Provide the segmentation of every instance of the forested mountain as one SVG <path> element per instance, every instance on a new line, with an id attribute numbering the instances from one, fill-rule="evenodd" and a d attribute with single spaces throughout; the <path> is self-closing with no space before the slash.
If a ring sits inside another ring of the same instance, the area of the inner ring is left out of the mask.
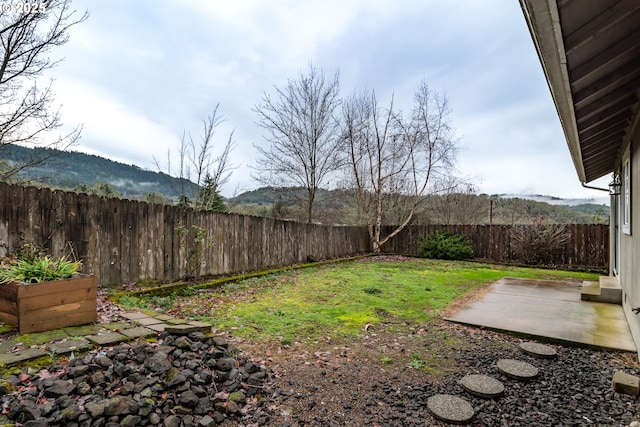
<path id="1" fill-rule="evenodd" d="M 179 193 L 181 181 L 166 174 L 142 169 L 138 166 L 124 164 L 93 155 L 76 152 L 63 152 L 55 150 L 36 150 L 15 146 L 4 146 L 0 151 L 0 168 L 26 161 L 34 156 L 43 155 L 49 158 L 37 166 L 20 172 L 18 177 L 28 183 L 41 182 L 48 186 L 87 192 L 87 186 L 108 191 L 112 189 L 124 198 L 174 203 Z M 424 197 L 413 219 L 413 224 L 527 224 L 537 217 L 542 217 L 551 222 L 560 223 L 607 223 L 609 210 L 607 205 L 590 203 L 578 204 L 573 200 L 565 206 L 560 199 L 554 198 L 553 204 L 515 196 L 463 194 L 433 195 Z M 265 187 L 243 193 L 225 201 L 229 212 L 297 220 L 304 220 L 304 210 L 295 202 L 304 196 L 305 190 L 301 188 L 280 189 Z M 362 223 L 357 211 L 354 194 L 347 190 L 318 190 L 316 198 L 317 221 L 322 223 L 353 225 Z M 396 223 L 402 219 L 402 211 L 399 207 L 397 212 L 391 211 L 385 216 L 385 223 Z"/>
<path id="2" fill-rule="evenodd" d="M 11 165 L 24 163 L 36 158 L 42 158 L 46 159 L 39 164 L 19 172 L 17 178 L 26 183 L 40 182 L 50 186 L 68 189 L 80 189 L 101 184 L 108 184 L 120 195 L 127 198 L 140 199 L 152 193 L 159 194 L 170 200 L 174 200 L 178 197 L 181 181 L 166 174 L 142 169 L 135 165 L 128 165 L 97 156 L 78 152 L 47 149 L 40 148 L 34 149 L 13 145 L 5 145 L 0 151 L 0 162 L 6 162 Z"/>

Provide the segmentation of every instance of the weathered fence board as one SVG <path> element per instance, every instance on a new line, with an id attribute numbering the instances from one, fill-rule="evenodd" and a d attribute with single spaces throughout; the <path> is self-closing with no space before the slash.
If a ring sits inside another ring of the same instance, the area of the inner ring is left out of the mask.
<path id="1" fill-rule="evenodd" d="M 131 200 L 109 199 L 80 194 L 4 184 L 0 182 L 0 240 L 13 248 L 18 241 L 33 243 L 43 247 L 54 257 L 69 254 L 73 249 L 73 255 L 83 260 L 83 272 L 97 275 L 100 285 L 110 285 L 147 280 L 171 281 L 193 276 L 222 275 L 256 270 L 305 262 L 308 256 L 320 259 L 330 259 L 366 252 L 370 246 L 366 230 L 360 227 L 333 227 L 222 213 L 201 212 L 172 206 L 152 205 Z"/>
<path id="2" fill-rule="evenodd" d="M 370 244 L 366 227 L 326 226 L 223 213 L 204 213 L 189 209 L 127 200 L 102 198 L 94 196 L 0 183 L 0 240 L 12 247 L 19 240 L 43 246 L 53 256 L 68 255 L 72 249 L 75 257 L 83 260 L 83 272 L 97 275 L 101 286 L 149 280 L 171 281 L 194 276 L 225 275 L 305 262 L 310 257 L 317 259 L 330 259 L 367 252 Z M 514 261 L 511 249 L 511 226 L 408 226 L 383 246 L 383 251 L 391 253 L 417 254 L 421 241 L 436 230 L 445 230 L 466 235 L 472 242 L 477 257 L 497 261 Z M 567 225 L 569 241 L 555 264 L 561 265 L 602 267 L 608 265 L 608 225 Z"/>
<path id="3" fill-rule="evenodd" d="M 425 226 L 412 226 L 405 229 L 383 246 L 383 250 L 390 253 L 417 254 L 421 242 L 429 235 L 437 231 L 447 231 L 452 233 L 465 235 L 472 243 L 474 250 L 475 257 L 501 262 L 519 261 L 512 251 L 512 232 L 513 226 L 503 225 L 429 225 Z M 553 264 L 564 266 L 606 268 L 608 264 L 609 248 L 608 225 L 598 224 L 566 224 L 567 242 L 557 254 Z M 383 229 L 383 234 L 390 232 L 392 228 Z"/>

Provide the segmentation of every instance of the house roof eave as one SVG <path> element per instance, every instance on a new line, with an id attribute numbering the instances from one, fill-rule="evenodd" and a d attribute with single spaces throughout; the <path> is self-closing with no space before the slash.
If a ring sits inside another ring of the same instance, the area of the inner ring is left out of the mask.
<path id="1" fill-rule="evenodd" d="M 520 0 L 521 7 L 542 66 L 565 136 L 578 177 L 582 183 L 587 181 L 582 155 L 576 120 L 562 32 L 557 4 L 555 0 L 540 1 L 536 0 Z"/>

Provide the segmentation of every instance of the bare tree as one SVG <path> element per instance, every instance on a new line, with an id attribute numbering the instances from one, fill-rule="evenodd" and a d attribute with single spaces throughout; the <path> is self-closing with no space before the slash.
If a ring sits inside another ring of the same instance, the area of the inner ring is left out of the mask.
<path id="1" fill-rule="evenodd" d="M 276 187 L 304 189 L 305 198 L 301 201 L 305 208 L 308 223 L 314 220 L 314 205 L 318 189 L 329 185 L 332 174 L 340 168 L 339 143 L 339 122 L 335 115 L 336 109 L 340 106 L 339 89 L 339 72 L 330 80 L 325 79 L 324 73 L 310 65 L 308 75 L 299 74 L 297 80 L 290 80 L 284 89 L 276 89 L 275 100 L 265 93 L 262 102 L 253 109 L 259 116 L 259 125 L 269 132 L 265 139 L 271 144 L 267 149 L 254 144 L 259 156 L 256 169 L 257 174 L 254 178 L 263 184 Z M 299 200 L 301 192 L 292 190 L 290 197 Z"/>
<path id="2" fill-rule="evenodd" d="M 352 96 L 343 106 L 343 141 L 349 170 L 347 185 L 356 189 L 358 205 L 368 228 L 373 252 L 380 252 L 381 246 L 409 224 L 418 205 L 428 191 L 432 182 L 450 174 L 453 160 L 455 156 L 456 142 L 449 120 L 450 110 L 445 96 L 433 93 L 423 81 L 415 94 L 414 105 L 410 115 L 407 119 L 394 109 L 393 98 L 386 109 L 378 105 L 375 93 Z M 403 204 L 404 214 L 393 231 L 385 236 L 381 235 L 384 216 L 392 209 L 397 217 L 399 199 Z"/>
<path id="3" fill-rule="evenodd" d="M 64 45 L 69 39 L 68 31 L 71 27 L 87 19 L 88 13 L 79 14 L 71 8 L 71 0 L 30 1 L 4 1 L 0 13 L 0 150 L 11 144 L 25 144 L 40 148 L 53 148 L 63 150 L 75 144 L 80 135 L 81 127 L 77 127 L 69 133 L 52 135 L 62 126 L 59 111 L 52 106 L 54 99 L 50 83 L 38 86 L 37 80 L 45 71 L 55 66 L 59 62 L 48 57 L 53 47 Z M 22 170 L 40 163 L 54 155 L 55 151 L 38 149 L 34 151 L 36 155 L 28 161 L 21 164 L 12 164 L 7 168 L 3 168 L 0 179 L 7 180 Z"/>
<path id="4" fill-rule="evenodd" d="M 528 222 L 530 216 L 527 207 L 527 203 L 525 200 L 516 197 L 510 198 L 497 197 L 494 209 L 494 223 L 512 225 L 523 224 Z"/>
<path id="5" fill-rule="evenodd" d="M 212 113 L 207 118 L 202 120 L 202 131 L 197 142 L 193 138 L 191 133 L 185 130 L 180 139 L 180 143 L 177 169 L 173 169 L 171 165 L 171 150 L 167 151 L 167 165 L 165 169 L 154 156 L 154 160 L 159 170 L 165 170 L 168 175 L 179 177 L 180 188 L 173 188 L 179 196 L 179 203 L 186 206 L 192 206 L 197 209 L 220 210 L 221 204 L 220 191 L 223 185 L 227 183 L 234 167 L 230 160 L 230 156 L 236 145 L 233 139 L 234 131 L 230 133 L 222 150 L 216 156 L 214 142 L 216 130 L 225 119 L 219 114 L 219 104 L 217 104 Z"/>
<path id="6" fill-rule="evenodd" d="M 443 181 L 436 187 L 441 190 L 428 199 L 428 206 L 434 220 L 440 224 L 459 224 L 470 225 L 486 223 L 488 219 L 489 204 L 486 197 L 478 195 L 476 188 L 472 183 L 463 180 L 457 177 L 451 176 Z"/>

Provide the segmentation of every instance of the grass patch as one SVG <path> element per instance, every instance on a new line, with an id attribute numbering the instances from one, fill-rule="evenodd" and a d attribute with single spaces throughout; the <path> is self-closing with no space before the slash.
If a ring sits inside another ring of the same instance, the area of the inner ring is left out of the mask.
<path id="1" fill-rule="evenodd" d="M 420 355 L 416 354 L 414 354 L 411 360 L 408 364 L 409 367 L 412 367 L 416 369 L 421 369 L 425 367 L 426 366 L 426 362 L 422 360 Z"/>
<path id="2" fill-rule="evenodd" d="M 400 328 L 426 322 L 438 316 L 439 310 L 470 291 L 507 276 L 533 279 L 596 280 L 597 274 L 482 264 L 466 262 L 418 259 L 404 262 L 352 262 L 314 267 L 230 284 L 192 296 L 146 297 L 122 297 L 119 302 L 126 306 L 149 309 L 175 310 L 179 315 L 207 321 L 222 330 L 231 331 L 235 336 L 255 340 L 275 340 L 285 343 L 317 339 L 324 336 L 351 336 L 362 332 L 366 325 L 384 324 Z"/>

